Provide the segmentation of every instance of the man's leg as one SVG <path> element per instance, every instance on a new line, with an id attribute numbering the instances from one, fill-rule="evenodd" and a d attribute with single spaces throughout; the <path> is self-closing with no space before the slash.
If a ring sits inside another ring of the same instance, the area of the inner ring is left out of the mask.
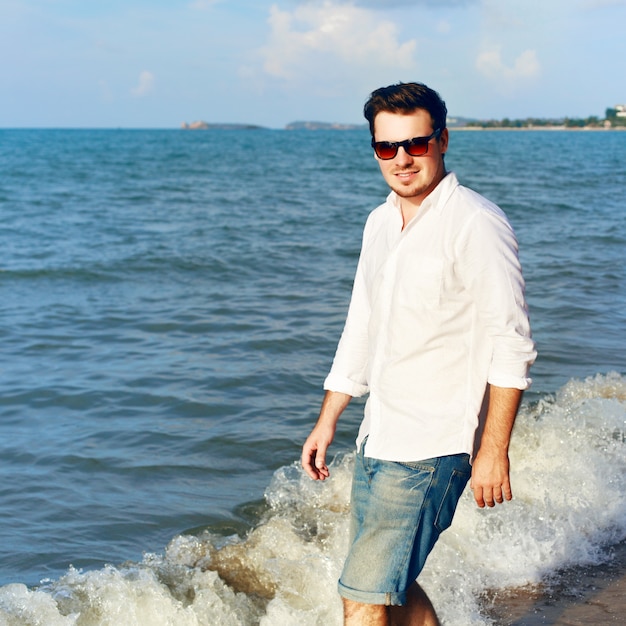
<path id="1" fill-rule="evenodd" d="M 441 626 L 433 606 L 428 597 L 416 581 L 409 589 L 407 593 L 407 603 L 403 606 L 389 606 L 390 626 Z"/>
<path id="2" fill-rule="evenodd" d="M 364 604 L 344 599 L 344 626 L 441 626 L 432 604 L 424 591 L 418 584 L 414 583 L 407 592 L 407 604 L 402 606 L 391 606 Z"/>
<path id="3" fill-rule="evenodd" d="M 389 626 L 388 614 L 387 607 L 383 605 L 364 604 L 343 598 L 344 614 L 344 626 Z"/>

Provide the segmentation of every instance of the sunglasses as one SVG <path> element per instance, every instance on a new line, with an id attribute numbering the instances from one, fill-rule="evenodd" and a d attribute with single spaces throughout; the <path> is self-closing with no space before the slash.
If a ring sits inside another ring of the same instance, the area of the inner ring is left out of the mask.
<path id="1" fill-rule="evenodd" d="M 418 137 L 398 142 L 391 142 L 383 141 L 377 142 L 372 139 L 371 144 L 378 158 L 382 160 L 389 160 L 396 157 L 399 147 L 403 147 L 407 154 L 414 157 L 427 154 L 430 140 L 434 138 L 438 139 L 441 134 L 441 129 L 436 129 L 430 136 Z"/>

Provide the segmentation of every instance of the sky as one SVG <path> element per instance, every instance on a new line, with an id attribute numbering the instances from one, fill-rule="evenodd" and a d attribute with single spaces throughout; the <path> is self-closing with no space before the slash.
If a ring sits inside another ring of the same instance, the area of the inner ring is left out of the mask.
<path id="1" fill-rule="evenodd" d="M 399 82 L 420 81 L 437 90 L 446 101 L 450 115 L 482 119 L 541 117 L 546 118 L 604 116 L 606 108 L 626 103 L 626 0 L 0 0 L 0 127 L 177 128 L 184 122 L 243 123 L 282 129 L 289 122 L 302 120 L 362 124 L 362 106 L 373 89 Z"/>

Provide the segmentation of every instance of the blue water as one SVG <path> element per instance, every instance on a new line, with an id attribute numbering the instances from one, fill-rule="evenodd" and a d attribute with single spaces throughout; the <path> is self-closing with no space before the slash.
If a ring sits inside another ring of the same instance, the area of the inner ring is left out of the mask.
<path id="1" fill-rule="evenodd" d="M 350 452 L 363 405 L 356 401 L 345 414 L 333 451 L 340 454 L 332 503 L 315 500 L 332 497 L 302 481 L 296 464 L 300 447 L 317 415 L 322 387 L 344 320 L 366 214 L 388 193 L 362 131 L 140 131 L 0 130 L 0 512 L 0 623 L 108 624 L 103 616 L 84 617 L 113 577 L 136 593 L 145 572 L 159 583 L 157 597 L 175 611 L 175 624 L 332 624 L 338 617 L 333 592 L 307 609 L 288 603 L 303 591 L 286 593 L 303 554 L 288 557 L 288 545 L 275 548 L 289 528 L 310 528 L 312 516 L 344 511 L 348 492 Z M 524 577 L 502 575 L 502 584 L 519 584 L 563 565 L 599 558 L 603 547 L 626 536 L 624 430 L 626 391 L 626 132 L 454 131 L 446 163 L 463 181 L 505 209 L 519 237 L 538 358 L 520 419 L 518 442 L 521 467 L 537 449 L 535 424 L 553 428 L 557 438 L 546 454 L 571 464 L 567 448 L 559 457 L 557 434 L 583 436 L 580 461 L 606 480 L 605 457 L 595 457 L 590 449 L 609 449 L 618 507 L 598 519 L 583 507 L 570 535 L 561 530 L 561 543 L 537 554 Z M 193 582 L 195 598 L 218 588 L 223 614 L 202 612 L 181 590 L 181 568 L 198 576 L 220 573 L 220 578 Z M 277 559 L 289 561 L 262 593 L 240 582 Z M 341 561 L 344 513 L 328 522 L 335 549 L 327 564 L 330 582 Z M 244 546 L 238 559 L 215 565 L 225 541 L 227 549 Z M 536 521 L 516 528 L 525 545 L 536 541 Z M 583 551 L 575 550 L 591 521 L 597 531 Z M 458 623 L 468 625 L 477 609 L 467 600 Z M 136 605 L 117 585 L 118 607 Z M 161 624 L 137 608 L 138 624 Z M 563 481 L 573 507 L 579 498 L 570 481 Z M 265 552 L 249 558 L 251 537 Z M 83 622 L 62 620 L 83 612 Z M 497 584 L 485 574 L 481 587 Z"/>

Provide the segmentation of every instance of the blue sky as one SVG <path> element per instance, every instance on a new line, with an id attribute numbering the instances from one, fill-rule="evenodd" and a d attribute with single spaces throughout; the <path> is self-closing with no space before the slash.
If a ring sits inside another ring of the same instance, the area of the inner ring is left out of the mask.
<path id="1" fill-rule="evenodd" d="M 0 127 L 177 127 L 185 121 L 253 123 L 278 129 L 296 119 L 361 123 L 361 107 L 369 92 L 380 86 L 411 79 L 424 82 L 441 92 L 452 115 L 487 118 L 603 116 L 607 107 L 626 102 L 626 0 L 90 0 L 0 0 Z"/>

